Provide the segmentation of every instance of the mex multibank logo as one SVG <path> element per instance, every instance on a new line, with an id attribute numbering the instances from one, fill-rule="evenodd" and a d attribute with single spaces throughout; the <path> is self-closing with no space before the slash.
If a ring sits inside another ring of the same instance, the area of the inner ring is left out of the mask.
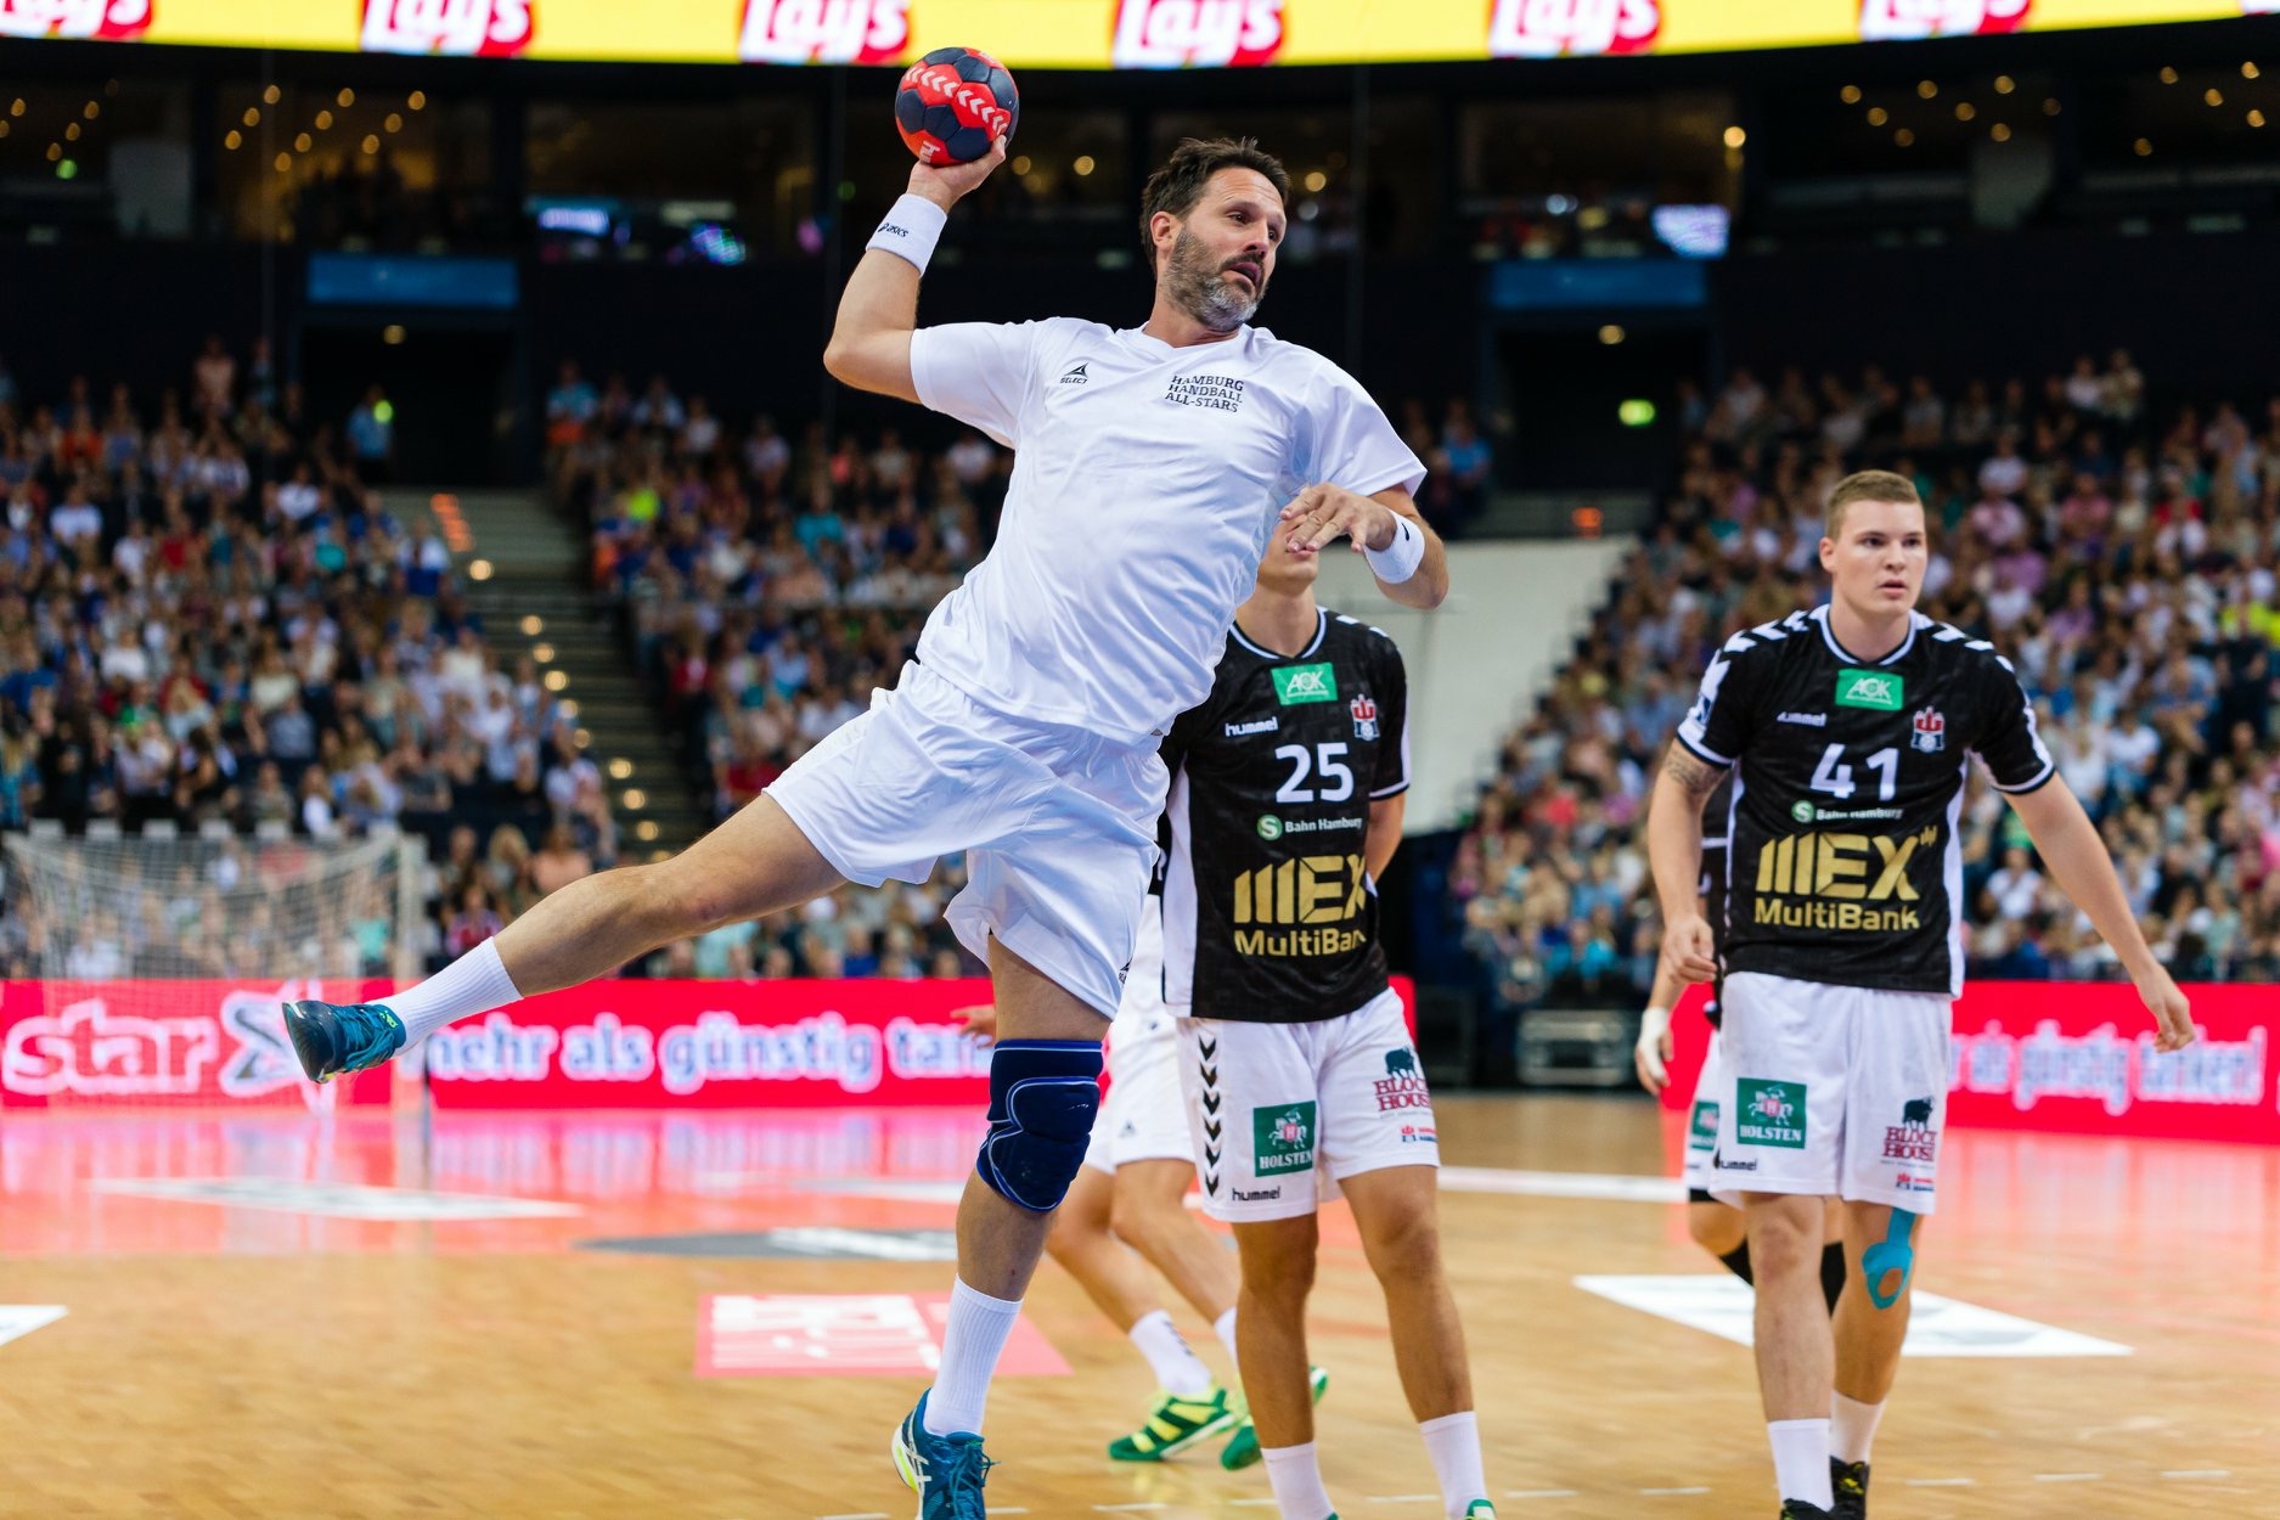
<path id="1" fill-rule="evenodd" d="M 758 63 L 879 65 L 897 61 L 910 44 L 910 0 L 746 0 L 737 56 L 741 61 Z"/>
<path id="2" fill-rule="evenodd" d="M 1932 825 L 1904 836 L 1873 835 L 1834 831 L 1788 836 L 1761 845 L 1757 861 L 1752 916 L 1755 923 L 1769 927 L 1903 933 L 1922 927 L 1921 914 L 1914 905 L 1922 900 L 1909 875 L 1915 854 L 1930 851 L 1940 842 L 1940 826 Z M 1811 803 L 1799 803 L 1796 810 L 1810 809 Z"/>
<path id="3" fill-rule="evenodd" d="M 2033 0 L 1861 0 L 1860 35 L 1863 41 L 1912 40 L 1959 35 L 1996 35 L 2016 32 L 2027 26 Z"/>
<path id="4" fill-rule="evenodd" d="M 363 0 L 363 19 L 359 45 L 364 52 L 473 57 L 514 57 L 526 51 L 535 30 L 534 0 Z"/>
<path id="5" fill-rule="evenodd" d="M 1338 700 L 1338 691 L 1334 667 L 1326 662 L 1307 665 L 1275 668 L 1271 673 L 1279 705 L 1286 706 Z"/>
<path id="6" fill-rule="evenodd" d="M 1275 61 L 1284 43 L 1283 0 L 1119 0 L 1112 42 L 1112 64 L 1119 68 L 1236 67 L 1264 66 Z"/>
<path id="7" fill-rule="evenodd" d="M 1486 45 L 1491 57 L 1535 58 L 1646 53 L 1653 49 L 1661 30 L 1665 0 L 1495 0 Z"/>
<path id="8" fill-rule="evenodd" d="M 1847 668 L 1838 673 L 1835 700 L 1836 706 L 1879 711 L 1898 712 L 1904 705 L 1904 678 L 1887 672 Z"/>
<path id="9" fill-rule="evenodd" d="M 150 29 L 154 19 L 154 0 L 0 0 L 0 36 L 120 41 L 138 39 Z"/>
<path id="10" fill-rule="evenodd" d="M 1360 924 L 1370 900 L 1365 858 L 1356 853 L 1303 856 L 1236 873 L 1232 883 L 1232 922 L 1235 950 L 1244 956 L 1303 957 L 1350 954 L 1366 945 L 1369 937 Z M 1279 820 L 1260 819 L 1261 837 L 1275 839 L 1285 831 Z M 1266 832 L 1269 822 L 1276 824 L 1275 834 Z"/>

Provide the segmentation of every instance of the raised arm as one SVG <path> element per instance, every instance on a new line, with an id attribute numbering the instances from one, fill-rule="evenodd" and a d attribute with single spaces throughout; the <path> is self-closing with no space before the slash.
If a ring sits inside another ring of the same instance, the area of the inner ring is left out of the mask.
<path id="1" fill-rule="evenodd" d="M 951 206 L 979 185 L 1004 158 L 1007 143 L 1001 137 L 986 156 L 969 164 L 940 167 L 914 165 L 906 192 L 875 235 L 843 291 L 834 328 L 823 358 L 830 375 L 851 387 L 914 402 L 918 400 L 911 368 L 911 345 L 921 273 Z"/>
<path id="2" fill-rule="evenodd" d="M 1304 522 L 1294 535 L 1293 551 L 1311 554 L 1343 535 L 1367 557 L 1382 594 L 1396 603 L 1425 611 L 1438 607 L 1448 594 L 1450 582 L 1446 549 L 1436 533 L 1424 522 L 1406 488 L 1391 487 L 1365 497 L 1331 484 L 1310 485 L 1281 511 L 1283 523 Z M 1400 578 L 1388 579 L 1388 571 Z"/>
<path id="3" fill-rule="evenodd" d="M 1647 828 L 1650 863 L 1664 922 L 1662 964 L 1683 983 L 1710 981 L 1717 973 L 1713 933 L 1701 910 L 1699 887 L 1702 862 L 1702 808 L 1728 769 L 1710 764 L 1676 740 L 1670 746 L 1655 783 Z"/>
<path id="4" fill-rule="evenodd" d="M 2154 955 L 2134 917 L 2103 840 L 2067 784 L 2055 776 L 2033 791 L 2005 795 L 2024 823 L 2052 877 L 2117 954 L 2157 1025 L 2156 1048 L 2172 1052 L 2192 1043 L 2196 1036 L 2187 999 Z"/>

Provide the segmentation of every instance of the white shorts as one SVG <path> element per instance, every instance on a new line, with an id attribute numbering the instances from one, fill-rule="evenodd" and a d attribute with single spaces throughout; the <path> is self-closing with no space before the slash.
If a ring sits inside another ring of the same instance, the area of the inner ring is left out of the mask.
<path id="1" fill-rule="evenodd" d="M 1336 1196 L 1336 1180 L 1393 1166 L 1438 1165 L 1437 1136 L 1431 1104 L 1398 996 L 1389 990 L 1346 1017 L 1301 1023 L 1259 1023 L 1181 1018 L 1179 1070 L 1204 1187 L 1203 1207 L 1216 1220 L 1241 1223 L 1297 1217 L 1315 1212 L 1319 1202 Z"/>
<path id="2" fill-rule="evenodd" d="M 1682 1179 L 1690 1194 L 1713 1192 L 1717 1186 L 1713 1171 L 1713 1158 L 1717 1150 L 1719 1126 L 1725 1083 L 1721 1033 L 1713 1028 L 1690 1107 Z"/>
<path id="3" fill-rule="evenodd" d="M 1889 1205 L 1925 1216 L 1935 1211 L 1937 1161 L 1950 1077 L 1951 1003 L 1945 994 L 1880 991 L 1741 972 L 1724 979 L 1722 1042 L 1724 1071 L 1714 1174 L 1722 1202 L 1750 1192 L 1818 1195 Z"/>
<path id="4" fill-rule="evenodd" d="M 1107 1052 L 1108 1090 L 1092 1131 L 1084 1164 L 1112 1176 L 1122 1165 L 1153 1160 L 1177 1160 L 1192 1167 L 1195 1153 L 1178 1071 L 1180 1045 L 1174 1021 L 1162 1000 L 1162 937 L 1160 899 L 1150 895 L 1141 918 L 1138 942 L 1120 1006 L 1110 1027 Z"/>
<path id="5" fill-rule="evenodd" d="M 1116 1011 L 1156 856 L 1155 832 L 1167 789 L 1166 770 L 1153 749 L 1131 749 L 1085 731 L 1020 720 L 978 705 L 937 673 L 911 661 L 893 691 L 876 691 L 869 711 L 833 732 L 766 790 L 838 873 L 865 886 L 926 880 L 940 856 L 964 852 L 969 881 L 948 907 L 947 919 L 962 944 L 986 962 L 991 935 L 1107 1018 Z"/>

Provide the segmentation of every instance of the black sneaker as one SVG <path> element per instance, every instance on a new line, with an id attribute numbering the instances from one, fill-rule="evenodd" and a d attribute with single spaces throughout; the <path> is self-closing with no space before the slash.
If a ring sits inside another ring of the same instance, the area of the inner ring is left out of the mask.
<path id="1" fill-rule="evenodd" d="M 1836 1520 L 1836 1513 L 1800 1500 L 1790 1499 L 1784 1501 L 1779 1520 Z"/>
<path id="2" fill-rule="evenodd" d="M 1848 1463 L 1832 1457 L 1830 1463 L 1834 1501 L 1831 1513 L 1839 1520 L 1866 1520 L 1866 1500 L 1870 1469 L 1867 1462 Z"/>

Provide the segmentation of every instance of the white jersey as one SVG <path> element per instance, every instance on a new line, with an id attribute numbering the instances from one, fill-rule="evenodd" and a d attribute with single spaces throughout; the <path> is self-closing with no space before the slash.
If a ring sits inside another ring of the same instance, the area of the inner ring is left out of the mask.
<path id="1" fill-rule="evenodd" d="M 1151 1045 L 1170 1042 L 1175 1034 L 1175 1022 L 1164 1006 L 1164 938 L 1160 897 L 1150 895 L 1141 916 L 1133 956 L 1124 983 L 1123 993 L 1106 1038 L 1112 1080 L 1122 1080 L 1119 1074 L 1129 1060 Z"/>
<path id="2" fill-rule="evenodd" d="M 1324 357 L 1248 326 L 1228 340 L 1176 348 L 1138 330 L 1060 318 L 1020 324 L 949 324 L 917 330 L 910 353 L 915 390 L 923 405 L 971 424 L 1017 452 L 999 537 L 991 553 L 931 615 L 918 648 L 919 659 L 977 702 L 1012 716 L 1080 728 L 1133 745 L 1152 744 L 1178 714 L 1205 699 L 1236 608 L 1250 591 L 1279 509 L 1306 484 L 1328 482 L 1361 494 L 1421 485 L 1425 469 L 1360 385 Z"/>

